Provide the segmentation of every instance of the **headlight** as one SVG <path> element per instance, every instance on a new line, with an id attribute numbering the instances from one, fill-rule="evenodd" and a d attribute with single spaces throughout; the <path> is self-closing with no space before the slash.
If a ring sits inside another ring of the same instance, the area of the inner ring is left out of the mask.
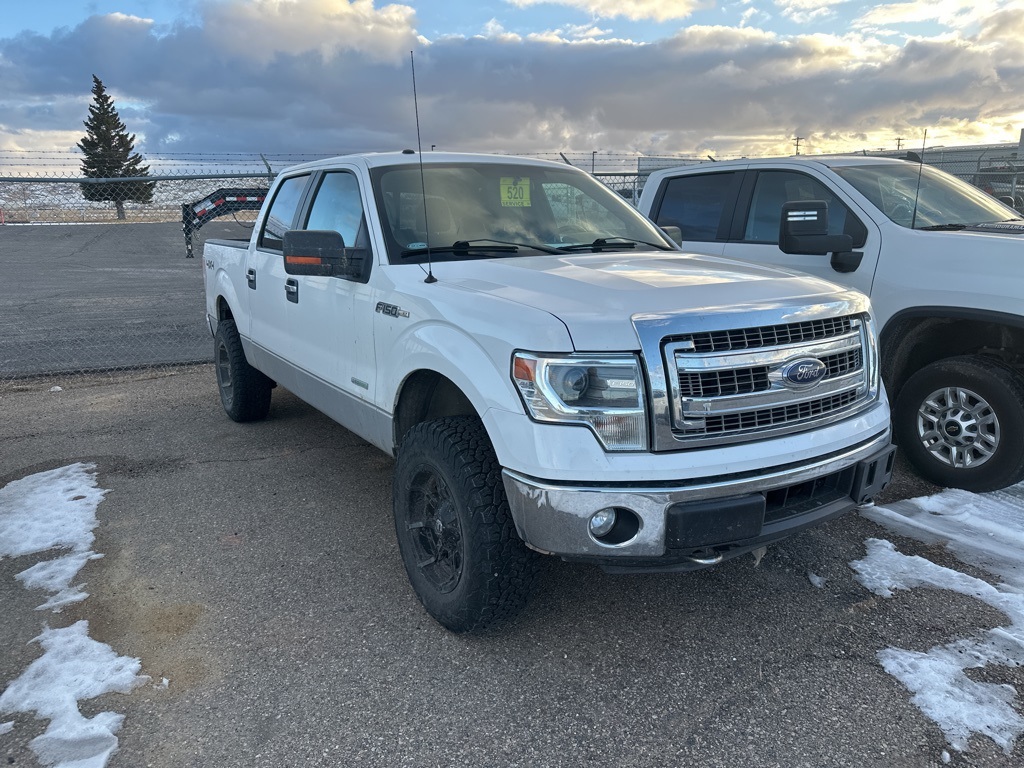
<path id="1" fill-rule="evenodd" d="M 512 375 L 528 413 L 533 419 L 543 422 L 583 424 L 589 426 L 607 451 L 638 451 L 648 449 L 647 420 L 644 399 L 644 388 L 638 360 L 635 355 L 581 356 L 546 356 L 523 352 L 514 354 Z"/>

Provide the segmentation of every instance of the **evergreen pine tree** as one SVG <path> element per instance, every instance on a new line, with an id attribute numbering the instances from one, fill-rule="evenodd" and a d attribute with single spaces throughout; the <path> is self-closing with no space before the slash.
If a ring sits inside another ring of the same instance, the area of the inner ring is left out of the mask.
<path id="1" fill-rule="evenodd" d="M 82 171 L 86 178 L 107 179 L 149 176 L 149 165 L 143 165 L 142 157 L 134 151 L 135 134 L 129 134 L 101 80 L 93 74 L 93 102 L 89 108 L 89 117 L 84 123 L 87 133 L 76 146 L 83 152 Z M 110 201 L 115 203 L 118 219 L 125 220 L 124 201 L 150 203 L 152 199 L 155 182 L 131 181 L 133 182 L 81 183 L 82 193 L 85 199 L 93 202 Z"/>

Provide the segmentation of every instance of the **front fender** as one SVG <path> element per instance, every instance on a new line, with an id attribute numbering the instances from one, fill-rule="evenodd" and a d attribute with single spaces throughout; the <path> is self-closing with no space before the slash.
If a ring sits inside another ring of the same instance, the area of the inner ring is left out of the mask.
<path id="1" fill-rule="evenodd" d="M 524 413 L 523 405 L 511 378 L 511 355 L 516 348 L 488 337 L 493 346 L 487 348 L 474 336 L 450 325 L 429 322 L 420 324 L 404 333 L 386 350 L 384 359 L 377 359 L 380 369 L 394 372 L 382 381 L 383 388 L 380 394 L 380 406 L 394 415 L 404 387 L 412 375 L 420 371 L 434 372 L 450 380 L 466 397 L 487 426 L 500 461 L 506 461 L 511 457 L 501 455 L 501 440 L 493 440 L 494 424 L 487 424 L 492 411 Z M 558 345 L 567 350 L 573 349 L 566 331 Z"/>

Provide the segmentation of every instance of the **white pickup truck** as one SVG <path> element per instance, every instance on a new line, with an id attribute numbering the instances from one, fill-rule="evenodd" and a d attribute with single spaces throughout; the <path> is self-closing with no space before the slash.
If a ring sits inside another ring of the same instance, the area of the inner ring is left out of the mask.
<path id="1" fill-rule="evenodd" d="M 248 242 L 210 240 L 203 251 L 207 306 L 222 405 L 236 422 L 266 418 L 274 385 L 281 385 L 396 459 L 393 487 L 396 536 L 410 581 L 428 613 L 454 632 L 484 630 L 516 615 L 528 597 L 540 553 L 589 562 L 611 571 L 679 571 L 710 566 L 851 510 L 885 488 L 892 472 L 889 409 L 880 378 L 869 301 L 863 294 L 791 272 L 684 254 L 649 221 L 590 175 L 566 165 L 509 157 L 409 152 L 345 156 L 290 168 L 276 178 Z"/>
<path id="2" fill-rule="evenodd" d="M 678 239 L 686 250 L 799 270 L 869 293 L 879 330 L 883 380 L 894 403 L 894 431 L 901 450 L 922 476 L 938 484 L 978 491 L 999 489 L 1024 480 L 1024 221 L 1020 213 L 967 183 L 929 166 L 900 160 L 855 156 L 826 158 L 798 157 L 717 162 L 656 171 L 647 181 L 637 207 Z"/>

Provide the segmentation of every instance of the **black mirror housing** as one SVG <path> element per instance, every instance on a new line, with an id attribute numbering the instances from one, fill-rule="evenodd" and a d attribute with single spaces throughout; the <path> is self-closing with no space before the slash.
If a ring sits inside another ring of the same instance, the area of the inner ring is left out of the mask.
<path id="1" fill-rule="evenodd" d="M 284 233 L 282 246 L 285 270 L 287 274 L 319 276 L 337 276 L 355 278 L 361 277 L 365 258 L 365 249 L 346 248 L 342 235 L 335 230 L 289 230 Z"/>
<path id="2" fill-rule="evenodd" d="M 836 252 L 848 252 L 853 250 L 853 238 L 848 234 L 828 235 L 828 202 L 821 200 L 787 202 L 783 204 L 780 225 L 779 248 L 786 254 L 824 255 Z"/>
<path id="3" fill-rule="evenodd" d="M 683 239 L 682 236 L 682 231 L 680 227 L 671 225 L 661 226 L 662 231 L 674 242 L 678 245 L 682 246 Z"/>

